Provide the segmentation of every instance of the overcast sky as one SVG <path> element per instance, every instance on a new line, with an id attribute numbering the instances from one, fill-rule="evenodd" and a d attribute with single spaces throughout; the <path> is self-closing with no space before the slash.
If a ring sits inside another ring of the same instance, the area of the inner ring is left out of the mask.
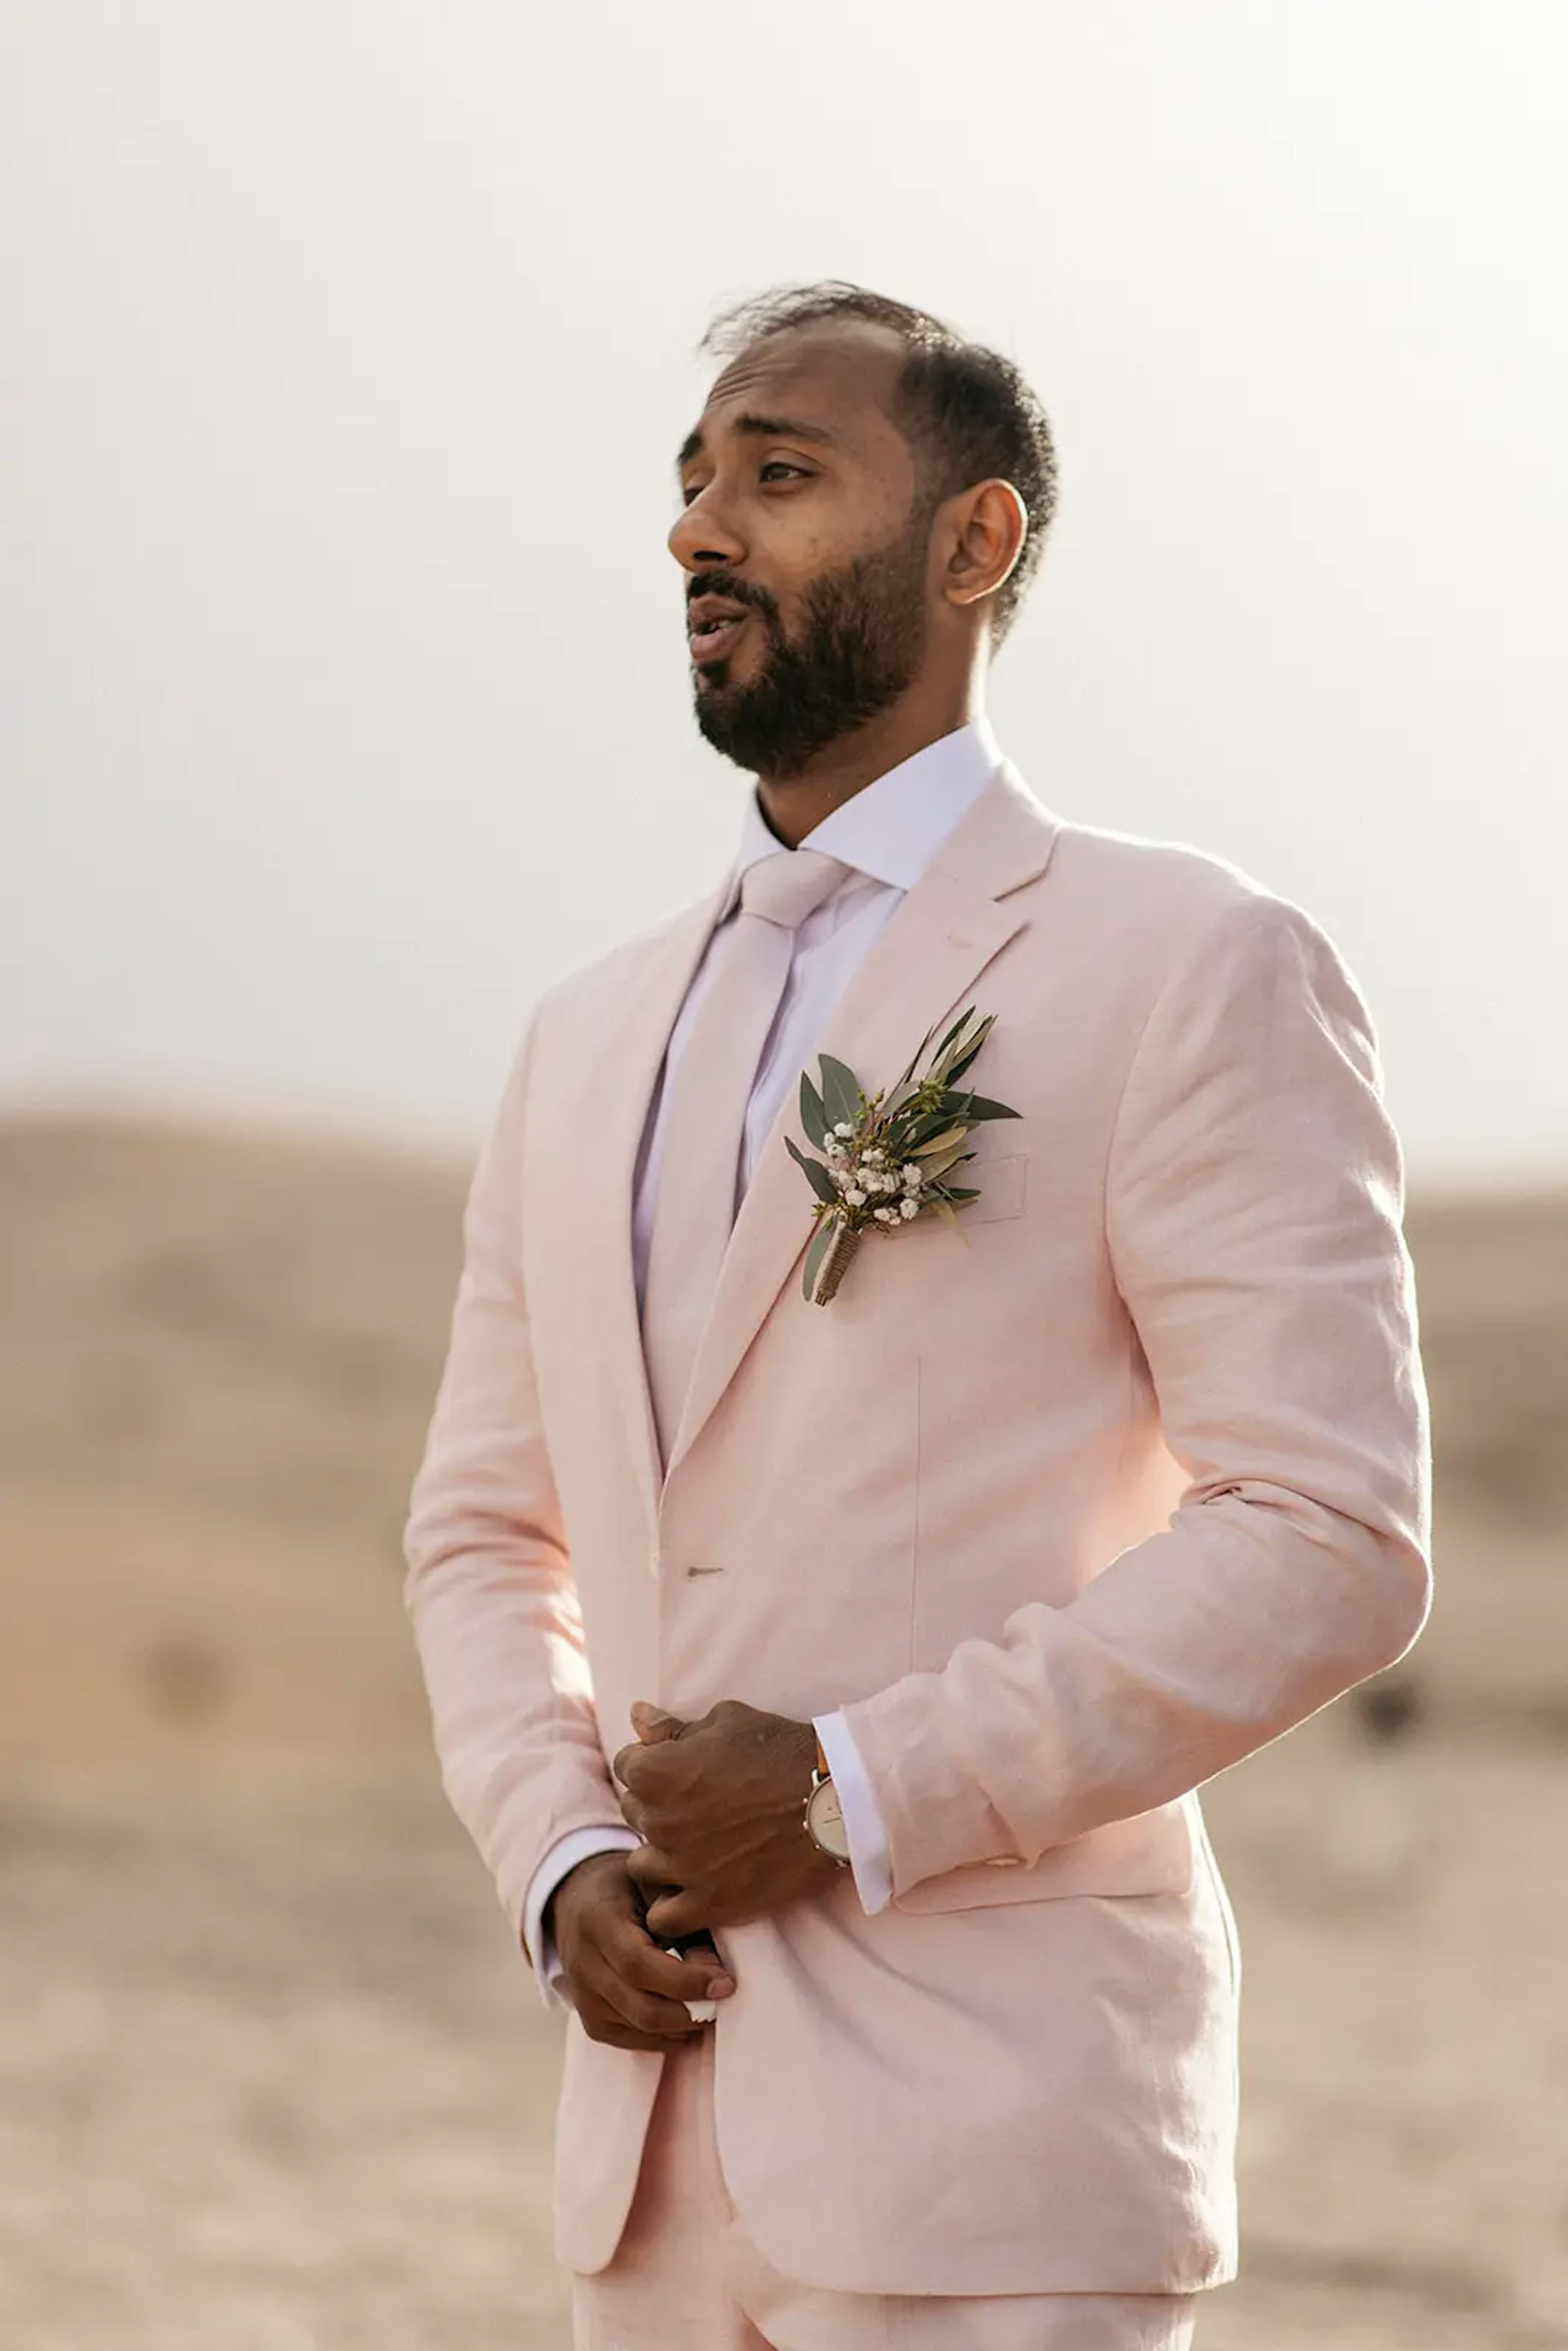
<path id="1" fill-rule="evenodd" d="M 381 0 L 37 0 L 0 18 L 0 381 L 8 482 L 0 512 L 5 822 L 0 1103 L 136 1102 L 350 1126 L 467 1151 L 485 1124 L 527 1005 L 545 981 L 717 878 L 748 786 L 695 735 L 671 527 L 674 454 L 712 371 L 692 347 L 717 305 L 779 280 L 843 276 L 932 308 L 1024 364 L 1058 431 L 1063 497 L 1040 581 L 994 674 L 992 719 L 1037 794 L 1066 817 L 1204 846 L 1305 905 L 1334 935 L 1372 1003 L 1413 1182 L 1568 1176 L 1563 553 L 1568 535 L 1568 225 L 1562 6 L 1445 0 L 1098 0 L 660 8 L 617 0 L 579 11 Z"/>

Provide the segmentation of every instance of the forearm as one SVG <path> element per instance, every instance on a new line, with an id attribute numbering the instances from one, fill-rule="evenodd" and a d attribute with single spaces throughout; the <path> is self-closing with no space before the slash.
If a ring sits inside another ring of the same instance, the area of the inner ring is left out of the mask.
<path id="1" fill-rule="evenodd" d="M 443 1788 L 496 1881 L 497 1895 L 515 1932 L 523 1937 L 528 1888 L 541 1858 L 557 1842 L 579 1829 L 621 1828 L 619 1805 L 602 1754 L 575 1605 L 549 1569 L 490 1552 L 471 1552 L 411 1568 L 404 1589 L 427 1694 Z"/>
<path id="2" fill-rule="evenodd" d="M 1314 1510 L 1297 1497 L 1229 1494 L 1180 1510 L 1170 1529 L 1124 1553 L 1065 1609 L 1030 1603 L 1006 1620 L 999 1641 L 962 1643 L 941 1673 L 912 1676 L 842 1713 L 875 1792 L 896 1891 L 945 1871 L 1003 1855 L 1031 1863 L 1052 1845 L 1176 1800 L 1258 1749 L 1404 1652 L 1418 1629 L 1426 1605 L 1426 1563 L 1419 1548 Z"/>

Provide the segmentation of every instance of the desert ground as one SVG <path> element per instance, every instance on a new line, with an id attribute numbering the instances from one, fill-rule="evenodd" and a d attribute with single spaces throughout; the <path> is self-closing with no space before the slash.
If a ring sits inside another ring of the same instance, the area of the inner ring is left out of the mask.
<path id="1" fill-rule="evenodd" d="M 440 1796 L 402 1598 L 398 1534 L 442 1352 L 457 1259 L 463 1172 L 309 1139 L 41 1121 L 0 1131 L 0 2351 L 565 2351 L 565 2283 L 549 2257 L 549 2169 L 559 2025 L 542 2010 L 482 1869 Z M 1200 2351 L 1542 2351 L 1568 2341 L 1568 1197 L 1416 1201 L 1409 1217 L 1437 1435 L 1438 1606 L 1409 1663 L 1211 1785 L 1205 1801 L 1240 1921 L 1244 1955 L 1243 2278 L 1207 2304 Z"/>

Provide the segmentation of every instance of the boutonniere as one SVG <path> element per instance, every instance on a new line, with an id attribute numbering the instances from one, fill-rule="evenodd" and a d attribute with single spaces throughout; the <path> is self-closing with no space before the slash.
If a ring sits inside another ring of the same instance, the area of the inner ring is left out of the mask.
<path id="1" fill-rule="evenodd" d="M 959 1208 L 979 1196 L 977 1188 L 950 1182 L 953 1171 L 976 1155 L 965 1147 L 972 1129 L 984 1121 L 1021 1115 L 1011 1107 L 963 1090 L 957 1084 L 985 1043 L 995 1016 L 976 1020 L 972 1007 L 945 1035 L 923 1077 L 915 1073 L 935 1031 L 929 1030 L 899 1081 L 868 1099 L 851 1069 L 827 1053 L 820 1057 L 820 1084 L 802 1072 L 800 1098 L 801 1125 L 824 1157 L 810 1158 L 787 1135 L 784 1141 L 817 1195 L 816 1230 L 807 1251 L 802 1285 L 805 1298 L 825 1306 L 834 1295 L 864 1233 L 892 1234 L 925 1213 L 934 1213 L 957 1230 Z"/>

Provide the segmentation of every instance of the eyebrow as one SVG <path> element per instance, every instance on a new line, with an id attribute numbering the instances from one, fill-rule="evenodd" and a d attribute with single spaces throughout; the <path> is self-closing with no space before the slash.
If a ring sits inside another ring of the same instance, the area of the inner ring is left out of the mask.
<path id="1" fill-rule="evenodd" d="M 826 428 L 802 420 L 747 413 L 736 419 L 731 429 L 738 434 L 758 437 L 795 439 L 832 445 L 837 437 Z M 694 458 L 705 453 L 706 446 L 700 426 L 693 429 L 682 444 L 674 465 L 678 476 Z"/>

